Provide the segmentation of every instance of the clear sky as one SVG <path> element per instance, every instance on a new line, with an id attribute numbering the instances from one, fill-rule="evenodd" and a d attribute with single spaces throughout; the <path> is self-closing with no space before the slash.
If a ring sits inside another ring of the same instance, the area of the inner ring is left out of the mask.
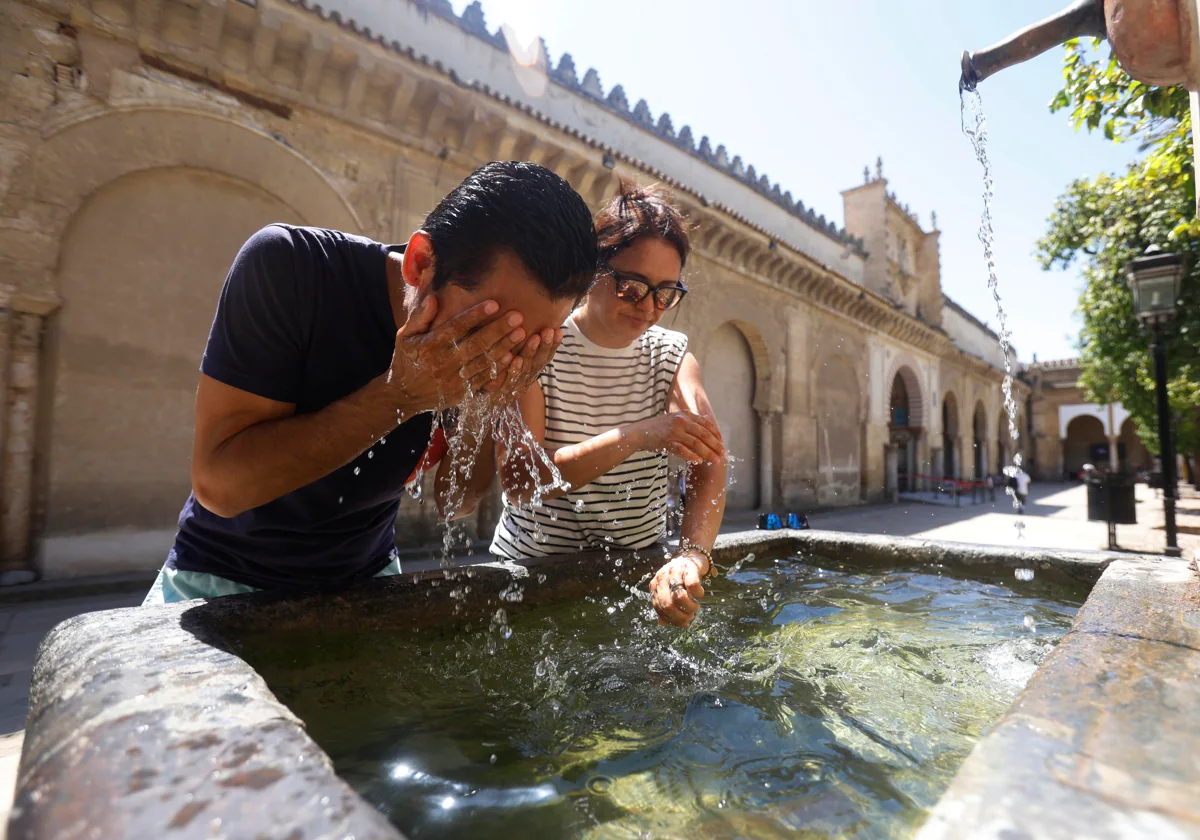
<path id="1" fill-rule="evenodd" d="M 997 321 L 977 232 L 981 202 L 981 173 L 967 139 L 961 134 L 957 85 L 961 52 L 985 47 L 1067 5 L 1067 0 L 698 0 L 482 0 L 490 30 L 507 22 L 523 36 L 535 33 L 545 38 L 554 65 L 563 51 L 572 53 L 580 78 L 588 67 L 596 67 L 605 90 L 623 83 L 631 105 L 645 97 L 655 117 L 668 110 L 677 131 L 686 124 L 737 155 L 825 216 L 842 221 L 841 190 L 862 182 L 862 167 L 882 155 L 890 189 L 917 214 L 926 229 L 934 209 L 941 229 L 943 291 L 995 329 Z M 1061 51 L 1056 49 L 1026 64 L 1003 71 L 980 85 L 989 124 L 1000 291 L 1021 360 L 1074 356 L 1079 320 L 1074 313 L 1081 282 L 1075 270 L 1042 272 L 1032 254 L 1057 196 L 1073 178 L 1122 169 L 1137 151 L 1072 129 L 1067 112 L 1051 115 L 1046 105 L 1061 86 Z M 454 0 L 460 13 L 469 0 Z"/>

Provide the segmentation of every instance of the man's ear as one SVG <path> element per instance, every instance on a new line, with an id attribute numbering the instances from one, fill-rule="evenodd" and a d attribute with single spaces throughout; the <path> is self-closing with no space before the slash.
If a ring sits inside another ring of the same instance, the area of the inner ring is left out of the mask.
<path id="1" fill-rule="evenodd" d="M 436 267 L 436 260 L 431 239 L 427 233 L 421 229 L 411 235 L 403 255 L 402 275 L 406 284 L 423 292 L 431 290 Z"/>

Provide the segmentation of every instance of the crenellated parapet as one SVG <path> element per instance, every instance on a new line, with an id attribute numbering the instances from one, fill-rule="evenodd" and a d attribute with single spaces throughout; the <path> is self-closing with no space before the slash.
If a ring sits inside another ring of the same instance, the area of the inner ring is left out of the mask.
<path id="1" fill-rule="evenodd" d="M 631 107 L 624 86 L 616 83 L 606 94 L 598 72 L 590 67 L 581 78 L 570 53 L 563 53 L 555 66 L 541 42 L 548 80 L 590 100 L 639 128 L 658 137 L 741 182 L 817 231 L 847 245 L 862 257 L 867 254 L 862 240 L 793 197 L 791 193 L 736 155 L 730 156 L 723 145 L 718 144 L 715 151 L 709 138 L 703 135 L 697 143 L 692 127 L 685 125 L 676 131 L 670 114 L 664 111 L 656 116 L 645 99 L 640 99 Z M 507 52 L 509 46 L 502 27 L 490 32 L 481 3 L 477 0 L 466 7 L 461 16 L 455 14 L 448 0 L 403 0 L 430 14 L 453 23 L 464 32 Z M 289 0 L 294 3 L 357 30 L 356 24 L 335 11 L 328 11 L 312 0 Z"/>

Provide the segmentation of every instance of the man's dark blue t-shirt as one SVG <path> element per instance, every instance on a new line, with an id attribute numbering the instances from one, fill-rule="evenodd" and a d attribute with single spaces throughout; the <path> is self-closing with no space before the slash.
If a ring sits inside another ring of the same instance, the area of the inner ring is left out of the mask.
<path id="1" fill-rule="evenodd" d="M 240 249 L 225 282 L 200 369 L 204 374 L 227 385 L 276 401 L 295 404 L 297 414 L 315 412 L 357 390 L 388 369 L 393 355 L 397 328 L 391 307 L 386 270 L 387 245 L 341 232 L 276 224 L 261 229 Z M 314 482 L 273 501 L 226 520 L 207 510 L 191 494 L 181 512 L 175 544 L 167 563 L 178 569 L 210 573 L 259 588 L 290 589 L 337 586 L 375 574 L 388 564 L 394 545 L 394 524 L 405 483 L 426 450 L 432 426 L 432 414 L 422 414 L 402 424 L 352 462 Z"/>

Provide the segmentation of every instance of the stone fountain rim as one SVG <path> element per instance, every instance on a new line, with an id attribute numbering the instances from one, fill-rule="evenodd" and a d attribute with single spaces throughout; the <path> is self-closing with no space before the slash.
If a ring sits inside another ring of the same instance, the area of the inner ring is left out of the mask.
<path id="1" fill-rule="evenodd" d="M 333 614 L 349 610 L 364 621 L 387 621 L 408 593 L 436 591 L 432 581 L 445 575 L 427 574 L 375 580 L 349 593 L 287 597 L 257 594 L 154 607 L 113 610 L 76 617 L 56 626 L 40 645 L 33 675 L 29 718 L 10 830 L 12 840 L 56 837 L 85 825 L 105 836 L 190 836 L 217 818 L 242 829 L 229 836 L 276 836 L 290 840 L 355 837 L 394 840 L 403 836 L 335 774 L 330 759 L 305 733 L 303 723 L 273 695 L 260 675 L 232 652 L 225 626 L 238 629 L 238 615 L 285 620 L 299 613 Z M 971 569 L 1030 567 L 1092 584 L 1116 564 L 1153 567 L 1160 559 L 1112 552 L 995 548 L 919 539 L 879 537 L 835 532 L 782 530 L 722 536 L 713 555 L 724 566 L 755 550 L 769 556 L 807 550 L 827 557 L 832 551 L 847 562 Z M 565 596 L 594 585 L 598 553 L 519 564 L 491 563 L 455 580 L 475 587 L 470 598 L 483 603 L 514 581 L 514 574 L 549 576 L 552 591 Z M 637 579 L 661 561 L 643 552 L 639 561 L 624 564 L 627 579 Z M 1043 667 L 1066 660 L 1057 650 Z"/>

